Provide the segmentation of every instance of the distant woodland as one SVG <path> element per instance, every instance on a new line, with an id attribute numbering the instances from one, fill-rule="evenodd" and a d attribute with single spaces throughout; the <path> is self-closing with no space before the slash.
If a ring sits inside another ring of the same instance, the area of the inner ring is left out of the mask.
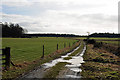
<path id="1" fill-rule="evenodd" d="M 94 33 L 89 36 L 90 37 L 102 37 L 115 38 L 120 38 L 120 34 L 110 33 Z"/>
<path id="2" fill-rule="evenodd" d="M 9 23 L 9 25 L 6 21 L 5 23 L 1 23 L 0 25 L 2 25 L 0 27 L 2 27 L 2 37 L 22 37 L 25 33 L 27 30 L 24 29 L 18 24 Z"/>
<path id="3" fill-rule="evenodd" d="M 12 38 L 16 37 L 15 38 L 19 37 L 24 38 L 39 37 L 88 37 L 86 36 L 79 35 L 69 34 L 27 34 L 27 30 L 22 28 L 19 24 L 7 23 L 6 21 L 5 23 L 1 23 L 0 25 L 2 25 L 0 27 L 3 27 L 1 28 L 2 30 L 2 37 L 14 37 Z M 120 38 L 120 34 L 110 33 L 94 33 L 88 36 L 91 37 L 101 37 L 116 38 Z"/>
<path id="4" fill-rule="evenodd" d="M 87 36 L 77 35 L 71 34 L 25 34 L 26 36 L 37 37 L 89 37 Z M 106 33 L 94 33 L 88 36 L 91 37 L 101 37 L 114 38 L 120 38 L 120 34 Z"/>

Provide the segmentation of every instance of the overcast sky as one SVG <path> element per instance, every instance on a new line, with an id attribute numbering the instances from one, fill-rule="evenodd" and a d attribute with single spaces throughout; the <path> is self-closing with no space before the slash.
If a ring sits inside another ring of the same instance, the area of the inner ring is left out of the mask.
<path id="1" fill-rule="evenodd" d="M 2 4 L 0 4 L 0 15 L 2 15 L 2 22 L 8 22 L 17 23 L 21 25 L 23 27 L 27 29 L 29 33 L 39 32 L 42 33 L 66 33 L 75 34 L 86 35 L 88 31 L 89 32 L 91 33 L 98 32 L 105 32 L 118 33 L 118 1 L 120 0 L 12 0 L 2 0 Z"/>

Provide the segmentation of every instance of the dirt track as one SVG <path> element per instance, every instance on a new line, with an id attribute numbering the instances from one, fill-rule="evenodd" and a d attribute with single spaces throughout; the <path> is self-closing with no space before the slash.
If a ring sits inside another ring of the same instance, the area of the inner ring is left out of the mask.
<path id="1" fill-rule="evenodd" d="M 64 58 L 62 57 L 67 57 L 68 55 L 72 53 L 76 50 L 78 50 L 76 49 L 80 47 L 81 46 L 78 47 L 71 52 L 70 53 L 66 53 L 68 54 L 64 56 L 61 56 L 61 58 L 56 59 L 49 63 L 42 64 L 44 65 L 42 65 L 36 69 L 25 75 L 18 79 L 21 79 L 19 80 L 24 79 L 32 79 L 30 80 L 35 79 L 39 79 L 44 77 L 44 75 L 47 71 L 47 70 L 51 69 L 49 68 L 55 65 L 58 61 L 59 63 L 60 61 L 59 60 Z M 78 74 L 81 73 L 78 71 L 81 71 L 81 69 L 79 69 L 79 66 L 73 64 L 74 67 L 70 68 L 72 67 L 68 68 L 68 66 L 65 71 L 61 71 L 60 73 L 61 75 L 58 76 L 58 78 L 68 78 L 70 77 L 75 78 L 73 77 L 78 78 L 82 77 Z M 78 52 L 77 56 L 73 57 L 74 58 L 71 60 L 75 61 L 75 58 L 76 59 L 78 59 L 81 60 L 79 59 L 83 60 L 82 57 L 83 53 L 82 55 L 78 55 L 78 54 L 81 54 L 79 53 Z M 49 64 L 51 65 L 52 64 L 52 62 L 56 62 L 56 63 L 53 63 L 54 64 L 51 66 L 49 66 Z M 80 63 L 84 62 L 82 61 L 80 62 L 79 63 Z M 46 64 L 48 64 L 47 67 L 45 64 Z M 64 72 L 64 74 L 61 74 L 62 73 Z M 76 69 L 77 71 L 77 72 L 75 71 Z M 80 65 L 78 63 L 77 64 Z M 75 62 L 74 63 L 76 64 Z M 72 70 L 73 69 L 75 70 Z M 65 76 L 66 75 L 68 76 Z"/>

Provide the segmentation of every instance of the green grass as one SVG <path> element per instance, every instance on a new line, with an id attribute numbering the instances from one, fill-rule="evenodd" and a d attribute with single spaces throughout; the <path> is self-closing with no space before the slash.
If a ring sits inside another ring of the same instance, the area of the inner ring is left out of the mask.
<path id="1" fill-rule="evenodd" d="M 64 60 L 68 60 L 73 58 L 69 56 L 70 57 L 65 57 Z"/>
<path id="2" fill-rule="evenodd" d="M 120 80 L 120 72 L 119 67 L 120 69 L 120 62 L 119 64 L 120 59 L 119 57 L 114 55 L 115 54 L 110 53 L 105 50 L 96 48 L 92 48 L 94 47 L 91 45 L 87 45 L 87 50 L 83 57 L 85 62 L 86 63 L 83 63 L 81 67 L 82 69 L 81 76 L 84 78 L 88 78 L 97 80 L 98 79 L 107 79 L 107 80 L 112 78 L 114 80 Z"/>
<path id="3" fill-rule="evenodd" d="M 64 62 L 60 62 L 56 64 L 56 65 L 49 69 L 51 70 L 47 71 L 46 76 L 45 74 L 44 78 L 56 78 L 58 76 L 60 71 L 65 69 L 65 65 L 70 63 Z M 81 52 L 84 46 L 83 42 L 81 42 L 81 44 L 80 48 L 73 53 L 67 57 L 64 58 L 64 60 L 68 60 L 73 58 L 70 56 L 75 56 L 75 55 Z"/>
<path id="4" fill-rule="evenodd" d="M 66 62 L 60 62 L 58 63 L 54 66 L 52 68 L 51 67 L 49 71 L 47 71 L 44 77 L 45 78 L 56 78 L 59 74 L 60 71 L 64 69 L 66 64 L 70 64 Z"/>
<path id="5" fill-rule="evenodd" d="M 66 43 L 66 46 L 69 46 L 69 43 L 73 44 L 73 42 L 77 41 L 75 40 L 65 38 L 61 38 L 49 37 L 41 37 L 39 38 L 3 38 L 2 41 L 2 45 L 3 49 L 5 47 L 11 47 L 11 60 L 15 63 L 19 63 L 20 61 L 20 63 L 24 61 L 32 61 L 41 57 L 42 55 L 42 47 L 44 44 L 45 48 L 45 55 L 48 55 L 56 51 L 56 47 L 58 43 L 59 45 L 59 49 L 63 49 L 64 47 L 64 43 Z"/>
<path id="6" fill-rule="evenodd" d="M 100 37 L 96 38 L 94 37 L 90 37 L 90 39 L 95 39 L 106 40 L 118 40 L 120 38 L 104 38 Z"/>
<path id="7" fill-rule="evenodd" d="M 85 77 L 83 78 L 88 78 L 92 80 L 92 79 L 97 80 L 102 79 L 103 80 L 107 80 L 111 79 L 116 80 L 120 80 L 120 74 L 119 76 L 120 72 L 116 70 L 113 69 L 115 68 L 111 68 L 117 65 L 115 65 L 111 66 L 110 64 L 106 64 L 95 62 L 86 62 L 86 63 L 82 65 L 82 70 L 81 75 Z"/>
<path id="8" fill-rule="evenodd" d="M 120 41 L 98 41 L 96 42 L 100 42 L 107 43 L 117 45 L 120 43 Z"/>
<path id="9" fill-rule="evenodd" d="M 70 56 L 74 56 L 81 52 L 82 51 L 84 46 L 83 42 L 81 42 L 81 44 L 80 48 L 76 50 L 76 51 L 69 55 Z"/>
<path id="10" fill-rule="evenodd" d="M 11 48 L 11 58 L 13 62 L 16 66 L 11 66 L 9 70 L 7 71 L 4 70 L 2 76 L 3 79 L 14 79 L 25 73 L 29 72 L 29 71 L 34 69 L 35 67 L 39 66 L 44 63 L 48 62 L 61 56 L 61 55 L 65 55 L 67 53 L 71 51 L 78 46 L 80 42 L 77 43 L 70 47 L 68 47 L 70 42 L 71 44 L 76 41 L 76 40 L 65 38 L 45 37 L 41 37 L 43 38 L 3 38 L 3 48 L 7 46 L 7 47 L 10 46 Z M 42 54 L 42 47 L 43 43 L 45 46 L 45 57 L 43 58 L 41 58 Z M 59 49 L 57 52 L 56 50 L 57 42 L 59 45 Z M 64 43 L 66 43 L 66 48 L 64 48 Z"/>
<path id="11" fill-rule="evenodd" d="M 90 39 L 103 40 L 116 40 L 120 39 L 120 38 L 108 38 L 96 37 L 98 38 L 94 37 L 90 37 Z M 74 39 L 87 39 L 87 37 L 77 37 Z"/>

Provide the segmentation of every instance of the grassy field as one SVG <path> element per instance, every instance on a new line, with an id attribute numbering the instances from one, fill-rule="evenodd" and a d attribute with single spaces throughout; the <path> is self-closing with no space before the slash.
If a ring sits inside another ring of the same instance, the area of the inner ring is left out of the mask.
<path id="1" fill-rule="evenodd" d="M 90 37 L 90 39 L 101 40 L 116 40 L 120 39 L 120 38 L 108 38 L 96 37 Z M 87 37 L 77 37 L 74 39 L 87 39 Z"/>
<path id="2" fill-rule="evenodd" d="M 97 37 L 99 38 L 91 37 L 89 38 L 92 39 L 96 39 L 100 40 L 98 39 L 105 40 L 118 40 L 120 38 L 103 38 Z"/>
<path id="3" fill-rule="evenodd" d="M 11 58 L 12 62 L 17 66 L 13 66 L 11 65 L 10 69 L 7 71 L 3 71 L 2 78 L 5 79 L 13 79 L 19 77 L 21 75 L 25 74 L 31 70 L 32 70 L 36 67 L 41 65 L 42 64 L 46 62 L 48 62 L 61 56 L 61 55 L 65 55 L 67 53 L 72 50 L 79 45 L 80 42 L 77 43 L 72 46 L 73 43 L 77 41 L 78 40 L 75 40 L 67 38 L 62 38 L 58 37 L 60 38 L 50 37 L 41 37 L 39 38 L 5 38 L 1 39 L 3 40 L 2 46 L 3 48 L 6 47 L 11 47 Z M 42 47 L 44 43 L 45 49 L 45 57 L 43 58 L 41 58 L 42 54 Z M 59 45 L 59 50 L 56 50 L 57 46 L 58 43 Z M 66 43 L 66 48 L 64 48 L 64 43 Z M 69 47 L 69 42 L 71 45 L 71 47 Z"/>
<path id="4" fill-rule="evenodd" d="M 41 37 L 39 38 L 3 38 L 2 41 L 2 45 L 3 49 L 5 47 L 11 47 L 11 58 L 14 63 L 17 63 L 25 61 L 32 61 L 36 59 L 41 57 L 42 55 L 42 47 L 44 44 L 45 48 L 45 55 L 51 54 L 52 53 L 56 51 L 57 45 L 57 44 L 59 45 L 59 49 L 63 49 L 64 47 L 64 43 L 66 43 L 66 46 L 69 46 L 69 43 L 73 44 L 73 42 L 77 41 L 75 40 L 64 38 L 56 38 L 50 37 L 52 38 L 48 37 Z"/>
<path id="5" fill-rule="evenodd" d="M 117 45 L 120 44 L 120 41 L 117 40 L 120 40 L 120 38 L 108 38 L 96 37 L 98 38 L 94 37 L 90 37 L 90 39 L 94 39 L 98 42 L 108 43 L 111 44 L 119 46 Z M 74 39 L 79 39 L 84 40 L 82 39 L 87 39 L 87 37 L 79 37 Z"/>

